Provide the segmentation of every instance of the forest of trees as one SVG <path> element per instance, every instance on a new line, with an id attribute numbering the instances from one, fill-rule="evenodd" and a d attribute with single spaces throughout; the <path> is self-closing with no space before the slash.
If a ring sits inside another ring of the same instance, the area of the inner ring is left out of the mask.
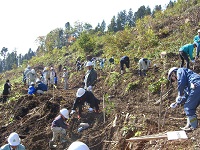
<path id="1" fill-rule="evenodd" d="M 65 25 L 65 29 L 59 28 L 55 29 L 51 31 L 45 36 L 41 36 L 36 39 L 36 41 L 39 45 L 35 53 L 30 48 L 28 52 L 24 56 L 20 55 L 17 55 L 17 51 L 15 49 L 13 52 L 9 53 L 7 48 L 3 47 L 1 51 L 0 64 L 0 73 L 14 68 L 19 66 L 33 57 L 33 56 L 42 55 L 45 53 L 50 52 L 55 48 L 60 49 L 64 46 L 67 46 L 73 43 L 82 33 L 83 37 L 82 39 L 90 40 L 90 37 L 86 34 L 83 33 L 96 34 L 101 35 L 107 33 L 117 32 L 125 29 L 125 27 L 133 27 L 136 25 L 136 21 L 148 15 L 154 16 L 155 12 L 159 11 L 163 11 L 161 5 L 156 5 L 153 11 L 148 7 L 145 7 L 143 4 L 134 14 L 131 8 L 127 13 L 126 10 L 124 10 L 118 13 L 117 16 L 113 16 L 111 20 L 109 25 L 107 27 L 104 19 L 101 24 L 100 22 L 94 29 L 91 24 L 85 23 L 80 22 L 76 21 L 73 28 L 68 21 Z M 174 3 L 174 2 L 170 1 L 168 5 L 165 7 L 173 7 Z M 86 45 L 82 45 L 87 47 L 87 49 L 92 49 L 91 44 L 89 47 Z"/>

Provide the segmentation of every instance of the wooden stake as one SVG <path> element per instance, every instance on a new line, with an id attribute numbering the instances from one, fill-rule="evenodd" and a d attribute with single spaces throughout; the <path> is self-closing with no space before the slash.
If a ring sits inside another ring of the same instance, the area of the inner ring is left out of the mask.
<path id="1" fill-rule="evenodd" d="M 161 120 L 161 116 L 162 104 L 162 93 L 163 89 L 162 91 L 163 87 L 161 83 L 161 88 L 160 97 L 160 101 L 159 110 L 159 114 L 158 127 L 158 131 L 160 131 Z"/>
<path id="2" fill-rule="evenodd" d="M 104 124 L 105 122 L 105 106 L 104 93 L 103 95 L 103 114 Z"/>

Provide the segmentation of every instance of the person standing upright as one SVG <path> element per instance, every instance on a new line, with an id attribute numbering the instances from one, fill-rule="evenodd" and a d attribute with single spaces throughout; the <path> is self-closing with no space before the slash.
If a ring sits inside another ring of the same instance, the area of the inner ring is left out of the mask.
<path id="1" fill-rule="evenodd" d="M 90 61 L 88 61 L 86 65 L 87 69 L 87 71 L 85 75 L 84 80 L 85 86 L 84 87 L 87 91 L 91 91 L 92 93 L 93 87 L 95 84 L 97 80 L 97 73 L 94 69 L 93 67 L 93 63 Z"/>
<path id="2" fill-rule="evenodd" d="M 64 84 L 64 89 L 67 90 L 68 88 L 68 73 L 65 67 L 63 70 L 63 75 L 62 76 Z"/>
<path id="3" fill-rule="evenodd" d="M 10 80 L 6 80 L 6 83 L 4 84 L 3 95 L 3 102 L 4 104 L 7 100 L 9 94 L 10 94 L 11 89 L 11 85 L 9 81 Z"/>
<path id="4" fill-rule="evenodd" d="M 51 67 L 50 70 L 50 87 L 54 88 L 53 87 L 54 83 L 55 72 L 53 67 Z"/>
<path id="5" fill-rule="evenodd" d="M 197 47 L 198 44 L 196 43 L 192 43 L 194 44 L 187 44 L 183 46 L 179 49 L 179 56 L 181 59 L 181 63 L 180 67 L 183 67 L 184 65 L 184 60 L 186 60 L 186 67 L 189 68 L 189 61 L 188 54 L 190 58 L 192 63 L 196 62 L 195 61 L 194 57 L 193 56 L 193 51 L 195 47 Z"/>
<path id="6" fill-rule="evenodd" d="M 120 66 L 121 74 L 124 74 L 125 70 L 124 72 L 125 68 L 124 70 L 124 65 L 126 65 L 126 68 L 129 68 L 130 65 L 130 61 L 128 56 L 123 56 L 122 58 L 121 56 L 120 62 Z"/>
<path id="7" fill-rule="evenodd" d="M 199 28 L 198 33 L 194 38 L 193 41 L 197 43 L 196 52 L 196 59 L 199 58 L 200 46 L 200 30 Z"/>

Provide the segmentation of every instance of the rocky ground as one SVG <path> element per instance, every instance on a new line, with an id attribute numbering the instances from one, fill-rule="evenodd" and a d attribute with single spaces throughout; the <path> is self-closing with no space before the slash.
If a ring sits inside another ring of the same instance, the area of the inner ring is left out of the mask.
<path id="1" fill-rule="evenodd" d="M 112 71 L 104 71 L 98 70 L 98 82 L 94 88 L 94 95 L 101 100 L 100 108 L 102 112 L 98 113 L 87 113 L 87 106 L 85 106 L 83 115 L 79 121 L 75 113 L 68 122 L 70 126 L 67 132 L 67 137 L 68 141 L 63 149 L 61 145 L 58 145 L 57 149 L 63 150 L 69 146 L 73 141 L 78 140 L 85 142 L 89 146 L 91 150 L 144 150 L 160 149 L 167 150 L 176 149 L 189 150 L 200 149 L 199 133 L 199 129 L 188 133 L 188 140 L 169 141 L 166 139 L 158 139 L 142 141 L 127 142 L 126 139 L 137 136 L 151 135 L 161 133 L 165 133 L 169 131 L 176 131 L 187 123 L 182 105 L 175 109 L 170 109 L 169 105 L 174 101 L 177 94 L 176 88 L 171 88 L 164 85 L 162 91 L 163 95 L 162 104 L 158 103 L 161 93 L 149 93 L 147 88 L 152 76 L 156 76 L 159 78 L 161 73 L 163 70 L 161 67 L 159 72 L 154 72 L 150 69 L 146 78 L 137 76 L 137 71 L 131 68 L 129 72 L 119 77 L 120 82 L 115 83 L 111 88 L 106 86 L 105 82 L 109 75 L 112 74 Z M 26 86 L 17 84 L 12 87 L 18 91 L 23 91 L 24 95 L 17 96 L 15 90 L 11 91 L 16 95 L 16 101 L 10 101 L 7 105 L 0 104 L 0 123 L 1 124 L 0 131 L 1 135 L 0 140 L 1 145 L 6 144 L 6 139 L 11 132 L 16 131 L 20 135 L 22 142 L 28 150 L 49 150 L 48 145 L 49 140 L 52 138 L 52 132 L 50 128 L 52 121 L 58 114 L 60 109 L 65 107 L 70 110 L 74 101 L 76 92 L 79 87 L 81 87 L 82 76 L 84 72 L 83 70 L 80 74 L 76 75 L 69 80 L 69 89 L 64 91 L 61 82 L 58 87 L 50 90 L 43 95 L 38 95 L 31 97 L 27 96 Z M 123 92 L 128 83 L 135 81 L 139 79 L 140 81 L 135 88 L 128 92 Z M 77 131 L 80 123 L 87 123 L 90 125 L 88 129 L 78 133 Z M 199 73 L 200 70 L 197 64 L 195 71 Z M 106 109 L 103 109 L 103 101 L 104 100 Z M 106 110 L 106 114 L 104 118 L 104 110 Z M 117 67 L 113 70 L 118 71 Z M 199 114 L 199 108 L 196 113 Z M 127 78 L 127 76 L 131 76 L 131 78 Z"/>

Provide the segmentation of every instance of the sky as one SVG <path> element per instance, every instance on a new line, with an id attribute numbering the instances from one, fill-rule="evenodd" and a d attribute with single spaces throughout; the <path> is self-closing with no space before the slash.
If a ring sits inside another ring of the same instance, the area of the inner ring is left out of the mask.
<path id="1" fill-rule="evenodd" d="M 170 0 L 103 0 L 99 1 L 95 0 L 0 0 L 0 18 L 1 22 L 0 29 L 0 50 L 4 47 L 8 48 L 9 53 L 17 49 L 17 54 L 23 54 L 27 53 L 30 47 L 34 52 L 37 48 L 35 41 L 39 36 L 45 36 L 52 30 L 59 28 L 64 28 L 66 22 L 69 22 L 73 26 L 74 21 L 78 21 L 91 24 L 94 28 L 100 23 L 104 20 L 106 22 L 106 26 L 110 24 L 112 17 L 117 15 L 120 11 L 126 10 L 128 12 L 131 7 L 133 13 L 137 11 L 139 7 L 144 5 L 145 7 L 149 6 L 153 10 L 156 5 L 161 5 L 163 9 L 168 4 Z"/>

